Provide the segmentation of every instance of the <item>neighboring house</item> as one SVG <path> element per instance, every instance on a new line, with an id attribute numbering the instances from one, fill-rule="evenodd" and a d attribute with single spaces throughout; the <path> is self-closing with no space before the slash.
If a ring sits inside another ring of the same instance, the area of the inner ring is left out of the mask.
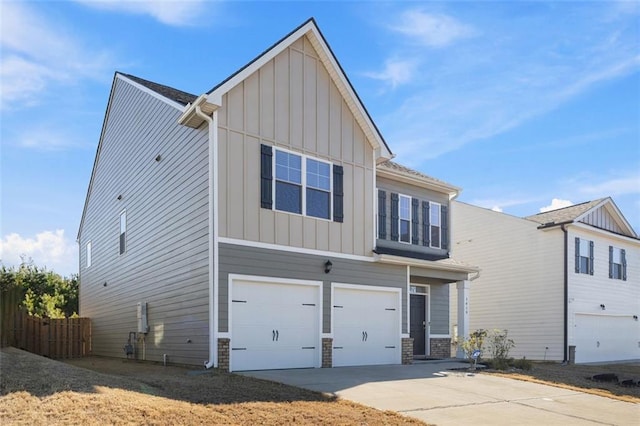
<path id="1" fill-rule="evenodd" d="M 80 226 L 80 315 L 92 318 L 93 354 L 118 357 L 133 356 L 142 359 L 211 366 L 233 370 L 408 363 L 416 356 L 448 356 L 450 352 L 450 283 L 457 283 L 459 304 L 468 301 L 468 281 L 478 269 L 449 258 L 449 205 L 460 189 L 389 161 L 393 156 L 313 20 L 309 20 L 213 89 L 199 97 L 126 74 L 115 74 Z M 461 313 L 459 323 L 469 320 Z"/>
<path id="2" fill-rule="evenodd" d="M 480 266 L 480 275 L 470 290 L 470 329 L 506 329 L 516 345 L 511 354 L 515 357 L 525 357 L 529 359 L 586 362 L 640 359 L 640 239 L 610 197 L 521 218 L 458 202 L 452 206 L 452 221 L 455 225 L 452 236 L 452 253 L 460 259 Z"/>

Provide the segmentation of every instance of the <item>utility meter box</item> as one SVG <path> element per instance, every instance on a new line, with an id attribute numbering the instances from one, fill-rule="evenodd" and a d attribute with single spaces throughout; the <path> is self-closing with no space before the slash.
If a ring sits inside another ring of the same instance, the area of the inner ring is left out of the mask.
<path id="1" fill-rule="evenodd" d="M 142 333 L 146 334 L 149 330 L 148 322 L 147 309 L 147 302 L 137 302 L 137 315 L 138 333 Z"/>

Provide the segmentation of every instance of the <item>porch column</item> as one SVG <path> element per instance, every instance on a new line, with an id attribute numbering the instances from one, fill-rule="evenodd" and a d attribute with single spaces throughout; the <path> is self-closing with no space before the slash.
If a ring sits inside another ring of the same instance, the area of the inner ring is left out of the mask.
<path id="1" fill-rule="evenodd" d="M 469 337 L 469 296 L 470 280 L 457 281 L 457 323 L 458 341 L 461 342 Z M 460 344 L 457 346 L 456 358 L 465 358 L 465 354 Z"/>

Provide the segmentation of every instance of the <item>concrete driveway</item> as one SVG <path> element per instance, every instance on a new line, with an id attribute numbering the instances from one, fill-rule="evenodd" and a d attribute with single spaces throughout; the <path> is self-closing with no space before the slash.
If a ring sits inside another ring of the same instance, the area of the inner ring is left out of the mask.
<path id="1" fill-rule="evenodd" d="M 640 426 L 640 405 L 555 387 L 492 376 L 453 371 L 448 369 L 468 367 L 468 364 L 449 361 L 430 361 L 411 365 L 402 365 L 316 369 L 278 370 L 244 372 L 240 374 L 332 394 L 336 396 L 382 410 L 390 410 L 437 425 L 582 425 L 595 424 Z"/>

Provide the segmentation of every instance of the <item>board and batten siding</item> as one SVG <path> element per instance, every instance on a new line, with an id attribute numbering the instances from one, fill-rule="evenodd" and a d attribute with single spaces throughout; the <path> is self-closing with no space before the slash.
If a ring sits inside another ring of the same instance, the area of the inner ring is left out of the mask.
<path id="1" fill-rule="evenodd" d="M 569 293 L 569 310 L 568 314 L 569 345 L 575 345 L 575 314 L 622 316 L 633 322 L 633 315 L 640 315 L 640 242 L 618 236 L 595 229 L 589 231 L 583 228 L 569 227 L 568 259 Z M 594 242 L 594 262 L 593 275 L 575 272 L 575 237 Z M 609 278 L 609 246 L 625 250 L 627 269 L 627 280 Z M 633 345 L 640 347 L 640 335 L 627 337 L 637 342 Z M 605 305 L 604 311 L 599 305 Z"/>
<path id="2" fill-rule="evenodd" d="M 539 230 L 537 223 L 494 211 L 455 201 L 451 204 L 452 224 L 452 256 L 461 261 L 480 267 L 480 277 L 470 283 L 469 300 L 469 330 L 486 329 L 507 329 L 516 346 L 512 349 L 510 355 L 517 358 L 562 360 L 564 356 L 564 295 L 563 233 L 559 228 L 545 231 Z M 456 298 L 452 298 L 452 324 L 456 324 L 457 312 Z"/>
<path id="3" fill-rule="evenodd" d="M 221 237 L 366 256 L 372 256 L 374 219 L 373 205 L 375 172 L 372 147 L 307 38 L 303 37 L 282 52 L 224 95 L 218 114 L 219 158 L 219 232 Z M 341 165 L 344 169 L 344 222 L 340 223 L 261 208 L 260 199 L 260 144 L 271 145 Z"/>
<path id="4" fill-rule="evenodd" d="M 324 264 L 328 258 L 321 256 L 221 243 L 219 247 L 219 327 L 221 332 L 227 332 L 229 315 L 228 304 L 228 274 L 234 274 L 293 279 L 299 279 L 323 282 L 323 333 L 331 333 L 331 283 L 351 284 L 402 288 L 402 311 L 407 312 L 407 287 L 406 266 L 392 265 L 338 258 L 330 258 L 333 265 L 330 273 L 324 273 Z M 402 333 L 407 333 L 406 315 L 402 314 Z"/>
<path id="5" fill-rule="evenodd" d="M 149 331 L 145 339 L 146 360 L 161 361 L 166 353 L 170 362 L 199 365 L 208 359 L 208 143 L 206 129 L 195 130 L 179 125 L 177 121 L 181 111 L 139 89 L 118 75 L 115 80 L 82 227 L 79 234 L 80 260 L 80 315 L 92 318 L 93 354 L 125 358 L 124 348 L 129 332 L 137 331 L 137 302 L 147 302 Z M 126 253 L 119 253 L 120 213 L 126 209 Z M 92 265 L 86 268 L 86 244 L 90 240 L 92 244 Z M 142 357 L 142 342 L 138 342 L 138 358 Z"/>

